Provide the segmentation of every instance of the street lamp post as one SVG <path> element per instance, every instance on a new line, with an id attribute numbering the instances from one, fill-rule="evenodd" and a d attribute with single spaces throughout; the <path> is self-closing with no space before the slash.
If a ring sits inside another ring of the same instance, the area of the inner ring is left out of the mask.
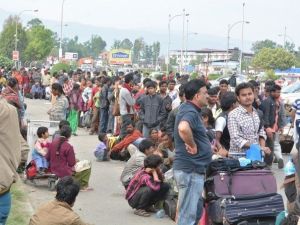
<path id="1" fill-rule="evenodd" d="M 245 3 L 243 3 L 243 10 L 242 25 L 242 39 L 241 37 L 242 41 L 241 46 L 240 63 L 240 74 L 242 74 L 242 63 L 243 55 L 243 51 L 244 45 L 243 47 L 244 43 L 244 29 L 245 17 L 244 13 Z"/>
<path id="2" fill-rule="evenodd" d="M 230 32 L 234 26 L 239 25 L 237 24 L 244 23 L 248 24 L 251 22 L 247 21 L 245 21 L 241 20 L 243 21 L 238 21 L 234 23 L 231 26 L 230 24 L 228 25 L 227 36 L 227 46 L 226 61 L 226 68 L 228 69 L 229 54 L 229 50 L 230 46 L 229 47 L 230 39 Z"/>
<path id="3" fill-rule="evenodd" d="M 61 18 L 60 33 L 60 39 L 59 54 L 59 60 L 62 59 L 63 52 L 62 51 L 62 46 L 63 30 L 63 18 L 64 6 L 65 0 L 62 0 L 61 14 Z"/>
<path id="4" fill-rule="evenodd" d="M 170 57 L 170 52 L 171 36 L 171 23 L 173 19 L 177 17 L 182 16 L 182 14 L 179 14 L 172 16 L 169 14 L 168 27 L 168 50 L 167 55 L 168 53 L 167 58 L 167 71 L 169 71 Z"/>
<path id="5" fill-rule="evenodd" d="M 17 51 L 18 47 L 18 17 L 19 19 L 21 15 L 25 12 L 38 12 L 38 9 L 33 9 L 35 10 L 23 10 L 20 12 L 19 13 L 17 16 L 16 20 L 15 33 L 15 51 Z M 18 62 L 16 59 L 15 63 L 15 67 L 17 67 L 17 62 Z"/>

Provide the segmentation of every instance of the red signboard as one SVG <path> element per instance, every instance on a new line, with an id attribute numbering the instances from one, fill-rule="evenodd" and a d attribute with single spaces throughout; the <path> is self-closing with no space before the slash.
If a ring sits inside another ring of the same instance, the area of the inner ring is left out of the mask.
<path id="1" fill-rule="evenodd" d="M 14 61 L 18 61 L 19 59 L 19 51 L 13 51 L 12 54 L 12 58 Z"/>

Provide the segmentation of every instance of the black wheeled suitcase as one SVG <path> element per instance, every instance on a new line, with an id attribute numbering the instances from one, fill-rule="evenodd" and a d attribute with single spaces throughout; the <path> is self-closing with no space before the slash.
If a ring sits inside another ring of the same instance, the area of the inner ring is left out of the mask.
<path id="1" fill-rule="evenodd" d="M 271 194 L 273 195 L 260 196 L 256 196 L 244 198 L 237 199 L 233 198 L 222 198 L 209 202 L 208 207 L 208 214 L 213 223 L 219 224 L 232 225 L 260 225 L 258 224 L 264 225 L 275 224 L 276 217 L 280 212 L 284 211 L 284 205 L 282 197 L 280 194 Z"/>

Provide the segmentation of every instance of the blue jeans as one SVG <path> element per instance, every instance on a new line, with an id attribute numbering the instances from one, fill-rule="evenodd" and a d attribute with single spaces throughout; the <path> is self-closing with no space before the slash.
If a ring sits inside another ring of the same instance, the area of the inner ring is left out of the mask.
<path id="1" fill-rule="evenodd" d="M 5 225 L 6 223 L 7 218 L 9 214 L 11 206 L 11 196 L 10 192 L 8 192 L 2 195 L 0 195 L 0 225 Z"/>
<path id="2" fill-rule="evenodd" d="M 108 108 L 100 108 L 100 120 L 99 129 L 99 133 L 106 133 L 107 129 L 109 115 L 108 114 Z"/>
<path id="3" fill-rule="evenodd" d="M 179 193 L 178 198 L 178 212 L 177 225 L 198 225 L 202 215 L 203 203 L 202 195 L 204 183 L 204 175 L 192 172 L 193 173 L 186 173 L 180 170 L 174 170 L 174 176 Z"/>

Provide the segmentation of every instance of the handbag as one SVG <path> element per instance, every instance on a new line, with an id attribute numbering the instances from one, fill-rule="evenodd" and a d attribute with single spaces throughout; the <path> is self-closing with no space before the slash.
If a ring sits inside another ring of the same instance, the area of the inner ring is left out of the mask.
<path id="1" fill-rule="evenodd" d="M 293 136 L 289 134 L 292 127 L 291 125 L 290 127 L 287 134 L 286 135 L 282 135 L 281 138 L 280 143 L 279 141 L 282 151 L 282 153 L 288 154 L 292 151 L 294 144 Z"/>

